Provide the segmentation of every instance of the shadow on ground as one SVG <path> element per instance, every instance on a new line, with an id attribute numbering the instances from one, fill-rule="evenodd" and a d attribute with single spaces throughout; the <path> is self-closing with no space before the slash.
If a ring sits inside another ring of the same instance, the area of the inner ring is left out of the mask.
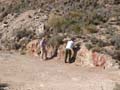
<path id="1" fill-rule="evenodd" d="M 8 86 L 10 86 L 6 83 L 0 83 L 0 90 L 8 90 Z"/>

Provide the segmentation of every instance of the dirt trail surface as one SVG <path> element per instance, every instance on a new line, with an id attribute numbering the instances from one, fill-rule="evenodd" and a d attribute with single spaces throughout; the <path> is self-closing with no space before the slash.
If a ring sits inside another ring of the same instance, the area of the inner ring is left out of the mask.
<path id="1" fill-rule="evenodd" d="M 26 56 L 18 54 L 19 53 L 12 53 L 4 52 L 6 53 L 0 52 L 0 88 L 2 88 L 4 88 L 1 90 L 113 90 L 113 87 L 114 89 L 116 83 L 120 84 L 120 71 L 118 70 L 104 70 L 100 68 L 81 67 L 74 64 L 66 64 L 62 61 L 64 60 L 59 60 L 56 58 L 52 59 L 54 60 L 43 61 L 39 59 L 39 57 Z M 2 87 L 2 84 L 4 84 L 4 86 Z"/>

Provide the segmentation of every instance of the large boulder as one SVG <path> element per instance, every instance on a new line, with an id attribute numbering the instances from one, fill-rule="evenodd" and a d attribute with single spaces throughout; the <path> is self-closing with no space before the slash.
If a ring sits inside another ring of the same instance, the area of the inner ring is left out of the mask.
<path id="1" fill-rule="evenodd" d="M 65 57 L 65 53 L 66 43 L 65 43 L 61 45 L 60 45 L 58 49 L 58 58 L 59 60 L 63 59 L 63 61 Z"/>
<path id="2" fill-rule="evenodd" d="M 33 40 L 29 42 L 26 46 L 26 52 L 31 55 L 35 56 L 39 56 L 38 55 L 40 49 L 39 44 L 39 40 L 37 39 L 35 40 Z"/>
<path id="3" fill-rule="evenodd" d="M 92 51 L 87 49 L 84 43 L 81 47 L 81 48 L 78 52 L 76 61 L 74 62 L 78 65 L 84 65 L 82 66 L 86 65 L 84 66 L 88 65 L 86 66 L 103 67 L 104 69 L 107 68 L 119 68 L 119 66 L 120 65 L 116 64 L 116 60 L 114 60 L 111 56 L 104 54 L 103 54 L 96 52 L 92 52 Z"/>
<path id="4" fill-rule="evenodd" d="M 82 65 L 85 66 L 83 65 L 87 66 L 85 65 L 89 66 L 93 66 L 92 56 L 92 52 L 87 49 L 84 43 L 83 45 L 82 43 L 81 47 L 82 48 L 78 51 L 76 60 L 75 61 L 76 64 L 78 65 Z"/>

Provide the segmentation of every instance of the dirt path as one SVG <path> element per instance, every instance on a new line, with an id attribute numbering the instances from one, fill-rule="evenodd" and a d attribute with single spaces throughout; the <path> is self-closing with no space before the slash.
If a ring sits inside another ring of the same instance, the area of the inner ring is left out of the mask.
<path id="1" fill-rule="evenodd" d="M 92 68 L 76 66 L 75 64 L 66 64 L 62 61 L 64 60 L 57 60 L 57 58 L 53 59 L 54 60 L 44 61 L 40 60 L 39 57 L 37 57 L 23 56 L 18 54 L 12 53 L 14 54 L 6 53 L 0 53 L 0 90 L 113 90 L 113 87 L 115 87 L 115 83 L 116 83 L 120 84 L 120 70 L 103 70 L 99 68 Z"/>

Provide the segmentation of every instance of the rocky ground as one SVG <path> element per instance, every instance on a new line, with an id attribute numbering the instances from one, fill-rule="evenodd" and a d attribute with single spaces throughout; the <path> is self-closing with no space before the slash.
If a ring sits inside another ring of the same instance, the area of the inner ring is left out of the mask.
<path id="1" fill-rule="evenodd" d="M 88 50 L 97 52 L 101 55 L 109 56 L 116 64 L 120 66 L 120 0 L 0 0 L 0 51 L 1 49 L 0 56 L 0 90 L 68 90 L 66 89 L 73 90 L 119 90 L 120 84 L 119 78 L 120 74 L 119 70 L 108 69 L 104 70 L 100 68 L 96 68 L 77 66 L 73 64 L 64 64 L 62 60 L 58 60 L 56 57 L 52 60 L 46 61 L 42 61 L 38 58 L 25 55 L 25 57 L 17 53 L 9 53 L 13 50 L 16 50 L 22 54 L 27 54 L 26 46 L 31 42 L 35 40 L 40 40 L 43 35 L 48 35 L 48 44 L 56 48 L 58 44 L 62 46 L 60 43 L 65 44 L 67 40 L 73 37 L 76 39 L 76 44 L 81 46 L 84 42 Z M 10 51 L 6 52 L 3 51 Z"/>
<path id="2" fill-rule="evenodd" d="M 120 8 L 120 4 L 119 0 L 90 0 L 92 1 L 86 0 L 73 0 L 75 1 L 69 0 L 35 0 L 37 1 L 31 0 L 1 0 L 0 3 L 0 49 L 3 50 L 17 49 L 17 50 L 21 49 L 25 49 L 27 44 L 31 41 L 38 38 L 42 37 L 42 35 L 46 32 L 53 38 L 57 38 L 52 36 L 59 36 L 60 33 L 63 37 L 70 37 L 77 36 L 78 42 L 80 41 L 84 41 L 88 46 L 90 48 L 101 53 L 107 54 L 111 56 L 115 59 L 119 61 L 120 61 L 120 11 L 119 6 Z M 43 26 L 44 24 L 46 28 L 41 27 Z M 54 40 L 55 42 L 55 39 L 52 40 L 52 44 Z M 55 33 L 55 35 L 52 34 Z M 51 31 L 53 32 L 48 32 Z"/>
<path id="3" fill-rule="evenodd" d="M 106 69 L 106 70 L 99 68 L 95 68 L 76 66 L 74 63 L 70 64 L 65 64 L 63 60 L 59 60 L 56 58 L 47 61 L 43 61 L 38 57 L 24 56 L 17 53 L 0 52 L 0 90 L 69 90 L 67 89 L 72 90 L 120 90 L 120 70 L 116 69 Z"/>

